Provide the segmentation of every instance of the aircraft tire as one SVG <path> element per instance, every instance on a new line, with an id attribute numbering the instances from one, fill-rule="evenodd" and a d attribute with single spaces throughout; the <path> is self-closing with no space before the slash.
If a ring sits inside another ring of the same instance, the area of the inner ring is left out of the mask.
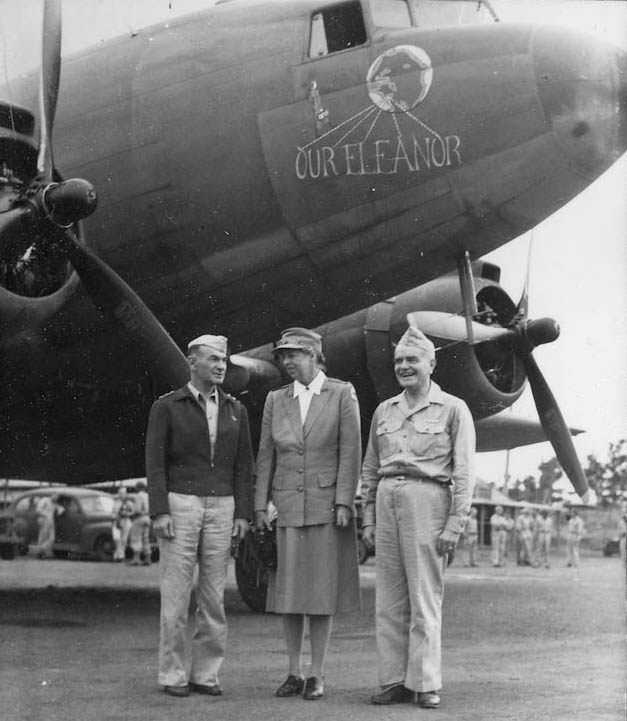
<path id="1" fill-rule="evenodd" d="M 367 560 L 370 554 L 367 545 L 362 539 L 358 539 L 358 561 L 360 565 L 363 565 Z"/>
<path id="2" fill-rule="evenodd" d="M 265 613 L 267 590 L 267 573 L 257 568 L 249 561 L 245 561 L 243 557 L 238 557 L 235 561 L 235 570 L 236 580 L 239 592 L 246 605 L 255 613 Z"/>

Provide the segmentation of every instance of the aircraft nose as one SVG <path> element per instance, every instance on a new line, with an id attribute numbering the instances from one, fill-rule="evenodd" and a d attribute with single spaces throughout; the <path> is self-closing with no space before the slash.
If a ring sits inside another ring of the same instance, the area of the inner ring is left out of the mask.
<path id="1" fill-rule="evenodd" d="M 537 86 L 546 121 L 550 124 L 559 146 L 571 165 L 591 180 L 608 168 L 627 149 L 627 57 L 625 52 L 599 38 L 562 28 L 536 27 L 531 40 Z"/>

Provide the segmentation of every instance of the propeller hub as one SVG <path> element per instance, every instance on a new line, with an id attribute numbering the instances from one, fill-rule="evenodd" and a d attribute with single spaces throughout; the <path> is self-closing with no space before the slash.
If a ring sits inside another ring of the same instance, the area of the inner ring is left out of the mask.
<path id="1" fill-rule="evenodd" d="M 553 342 L 560 336 L 560 329 L 559 325 L 554 319 L 548 318 L 542 318 L 528 321 L 524 326 L 524 334 L 525 340 L 529 347 L 529 351 L 538 346 Z"/>
<path id="2" fill-rule="evenodd" d="M 44 189 L 42 200 L 46 215 L 58 227 L 67 228 L 80 220 L 88 217 L 95 211 L 98 201 L 94 187 L 88 181 L 78 178 L 74 178 L 63 182 L 50 184 Z"/>

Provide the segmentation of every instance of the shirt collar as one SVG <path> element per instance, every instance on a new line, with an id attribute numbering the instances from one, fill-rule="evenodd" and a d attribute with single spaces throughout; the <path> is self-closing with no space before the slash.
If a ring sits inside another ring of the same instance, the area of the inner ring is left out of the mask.
<path id="1" fill-rule="evenodd" d="M 207 400 L 212 399 L 218 405 L 218 390 L 216 386 L 214 386 L 213 391 L 207 396 L 202 396 Z M 190 382 L 187 383 L 187 386 L 193 395 L 197 402 L 200 394 L 202 393 Z"/>
<path id="2" fill-rule="evenodd" d="M 431 380 L 427 398 L 427 403 L 421 404 L 411 409 L 410 410 L 407 404 L 404 391 L 396 396 L 392 397 L 389 402 L 392 404 L 399 405 L 410 414 L 411 414 L 426 407 L 432 403 L 443 404 L 444 402 L 444 397 L 441 389 L 438 384 Z"/>
<path id="3" fill-rule="evenodd" d="M 295 398 L 308 391 L 308 390 L 319 396 L 321 389 L 326 378 L 325 374 L 321 369 L 307 387 L 298 380 L 294 380 L 294 386 L 293 397 Z"/>

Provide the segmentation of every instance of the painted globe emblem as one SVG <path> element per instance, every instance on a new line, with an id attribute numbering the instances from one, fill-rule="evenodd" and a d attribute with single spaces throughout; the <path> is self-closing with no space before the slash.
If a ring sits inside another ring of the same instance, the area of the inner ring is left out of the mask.
<path id="1" fill-rule="evenodd" d="M 377 57 L 370 67 L 366 79 L 369 96 L 374 104 L 382 110 L 391 113 L 408 112 L 424 100 L 431 86 L 433 71 L 430 58 L 425 51 L 420 48 L 409 45 L 401 45 L 390 49 Z"/>

